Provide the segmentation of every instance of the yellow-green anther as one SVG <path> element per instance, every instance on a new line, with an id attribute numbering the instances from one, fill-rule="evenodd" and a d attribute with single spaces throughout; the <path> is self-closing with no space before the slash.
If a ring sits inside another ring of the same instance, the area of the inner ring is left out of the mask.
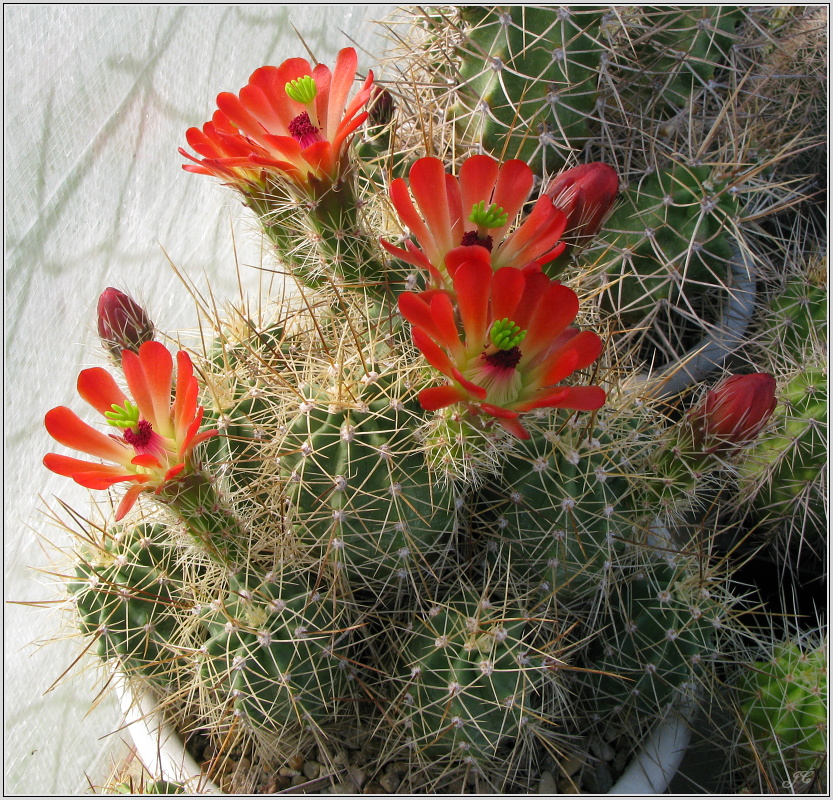
<path id="1" fill-rule="evenodd" d="M 528 331 L 521 330 L 519 326 L 507 318 L 502 320 L 496 320 L 493 324 L 490 331 L 490 338 L 493 344 L 500 350 L 509 350 L 517 346 L 522 342 Z"/>
<path id="2" fill-rule="evenodd" d="M 506 224 L 509 215 L 499 206 L 492 204 L 487 208 L 485 206 L 485 201 L 479 201 L 473 205 L 473 209 L 468 220 L 483 228 L 499 228 Z"/>
<path id="3" fill-rule="evenodd" d="M 317 87 L 314 80 L 311 76 L 303 76 L 285 84 L 285 91 L 288 97 L 304 105 L 309 105 L 315 98 L 317 94 Z"/>
<path id="4" fill-rule="evenodd" d="M 126 429 L 129 428 L 136 428 L 139 422 L 139 410 L 137 406 L 127 399 L 123 407 L 116 404 L 112 404 L 112 411 L 104 412 L 109 424 L 115 427 Z"/>

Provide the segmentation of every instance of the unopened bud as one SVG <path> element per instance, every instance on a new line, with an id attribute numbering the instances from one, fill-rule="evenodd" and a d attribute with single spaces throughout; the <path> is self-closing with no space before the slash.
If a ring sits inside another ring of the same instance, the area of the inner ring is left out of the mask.
<path id="1" fill-rule="evenodd" d="M 388 124 L 392 119 L 395 107 L 393 97 L 387 89 L 381 86 L 375 85 L 372 90 L 371 101 L 368 108 L 369 120 L 372 125 L 382 126 Z"/>
<path id="2" fill-rule="evenodd" d="M 713 388 L 697 406 L 688 413 L 695 447 L 707 453 L 730 450 L 752 441 L 756 438 L 774 411 L 777 401 L 775 394 L 776 380 L 766 372 L 728 377 Z"/>
<path id="3" fill-rule="evenodd" d="M 595 162 L 570 168 L 556 176 L 550 183 L 545 192 L 552 200 L 554 205 L 564 211 L 568 218 L 564 237 L 583 243 L 597 233 L 614 204 L 619 188 L 619 180 L 615 169 L 606 163 Z"/>
<path id="4" fill-rule="evenodd" d="M 117 289 L 110 287 L 105 290 L 99 298 L 97 310 L 97 321 L 98 333 L 103 345 L 117 361 L 121 361 L 121 351 L 127 349 L 137 353 L 141 344 L 154 339 L 154 325 L 143 308 L 130 297 Z"/>

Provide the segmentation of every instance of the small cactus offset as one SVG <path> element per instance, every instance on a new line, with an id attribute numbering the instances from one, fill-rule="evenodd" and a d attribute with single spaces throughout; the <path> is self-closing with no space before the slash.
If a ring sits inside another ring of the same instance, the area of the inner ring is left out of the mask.
<path id="1" fill-rule="evenodd" d="M 739 754 L 753 768 L 759 767 L 767 790 L 780 793 L 783 789 L 788 793 L 824 792 L 827 753 L 827 645 L 823 642 L 815 646 L 788 641 L 775 645 L 769 659 L 746 664 L 739 674 L 735 688 L 739 704 L 741 735 Z"/>
<path id="2" fill-rule="evenodd" d="M 634 748 L 677 708 L 716 698 L 723 665 L 739 662 L 752 634 L 724 528 L 723 506 L 750 507 L 785 520 L 797 504 L 817 515 L 817 490 L 824 472 L 826 372 L 817 355 L 825 335 L 821 286 L 791 285 L 771 301 L 778 332 L 755 342 L 773 358 L 752 357 L 720 381 L 703 379 L 743 342 L 754 307 L 755 271 L 773 272 L 743 215 L 763 220 L 762 197 L 784 196 L 770 132 L 758 148 L 736 139 L 743 58 L 752 56 L 761 19 L 780 31 L 772 11 L 731 7 L 534 7 L 424 9 L 407 34 L 398 78 L 380 85 L 349 47 L 339 53 L 334 69 L 299 58 L 256 70 L 239 93 L 221 92 L 212 121 L 188 130 L 187 171 L 221 179 L 257 217 L 276 262 L 298 289 L 210 320 L 195 346 L 170 353 L 139 304 L 110 288 L 102 297 L 99 328 L 114 369 L 89 368 L 79 375 L 78 394 L 101 415 L 105 434 L 62 405 L 46 413 L 46 429 L 58 443 L 96 461 L 49 453 L 45 466 L 94 491 L 126 485 L 114 517 L 96 532 L 85 530 L 69 583 L 78 628 L 111 667 L 151 685 L 187 729 L 207 734 L 218 754 L 244 749 L 247 759 L 287 769 L 316 753 L 336 776 L 335 743 L 360 739 L 380 763 L 401 763 L 413 790 L 437 793 L 473 784 L 497 793 L 534 791 L 558 755 L 617 732 Z M 820 751 L 819 739 L 791 736 L 778 738 L 787 764 L 803 770 Z M 800 714 L 818 713 L 822 691 L 802 685 Z M 256 780 L 241 773 L 230 786 L 251 793 Z M 771 712 L 749 706 L 750 727 Z"/>

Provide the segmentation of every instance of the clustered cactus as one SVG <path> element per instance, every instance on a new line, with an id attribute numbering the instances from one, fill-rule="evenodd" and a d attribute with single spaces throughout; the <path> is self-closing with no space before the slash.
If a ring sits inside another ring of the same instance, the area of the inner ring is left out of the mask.
<path id="1" fill-rule="evenodd" d="M 693 401 L 667 383 L 688 365 L 678 357 L 724 316 L 749 246 L 739 225 L 741 184 L 757 175 L 761 163 L 742 154 L 728 164 L 716 109 L 734 77 L 733 46 L 743 46 L 745 12 L 738 7 L 601 9 L 512 7 L 427 11 L 427 29 L 409 63 L 414 75 L 441 49 L 444 59 L 427 82 L 404 81 L 374 91 L 372 72 L 351 99 L 357 54 L 343 49 L 333 71 L 298 58 L 257 70 L 238 96 L 224 91 L 211 122 L 188 131 L 190 171 L 218 177 L 240 194 L 297 284 L 297 296 L 217 324 L 200 352 L 179 350 L 175 385 L 171 357 L 138 304 L 109 288 L 98 307 L 102 341 L 125 372 L 130 398 L 104 369 L 83 371 L 78 392 L 123 433 L 104 437 L 65 408 L 47 414 L 48 431 L 62 444 L 119 464 L 112 467 L 49 454 L 45 465 L 94 490 L 130 482 L 114 523 L 84 532 L 69 586 L 81 630 L 104 661 L 159 693 L 222 743 L 241 735 L 272 757 L 287 760 L 348 730 L 372 740 L 384 760 L 408 760 L 421 790 L 441 791 L 460 770 L 474 771 L 495 791 L 527 791 L 523 776 L 540 773 L 545 756 L 595 732 L 616 729 L 639 741 L 651 727 L 716 684 L 722 662 L 743 660 L 743 603 L 728 560 L 715 550 L 714 496 L 738 480 L 748 502 L 787 517 L 795 497 L 823 471 L 824 366 L 783 379 L 775 434 L 761 435 L 775 407 L 775 381 L 751 365 Z M 798 285 L 776 299 L 791 343 L 813 336 L 824 314 Z M 579 155 L 597 152 L 609 162 L 571 166 Z M 723 310 L 709 316 L 715 290 L 724 293 Z M 351 138 L 364 123 L 368 140 L 351 149 Z M 645 364 L 666 368 L 657 381 Z M 625 183 L 616 208 L 617 171 Z M 241 775 L 233 789 L 253 789 Z"/>

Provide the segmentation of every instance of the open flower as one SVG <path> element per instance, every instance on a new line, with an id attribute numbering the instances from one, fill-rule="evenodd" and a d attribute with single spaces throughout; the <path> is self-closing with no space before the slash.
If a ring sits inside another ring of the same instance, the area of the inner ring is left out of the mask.
<path id="1" fill-rule="evenodd" d="M 707 453 L 732 450 L 754 440 L 763 428 L 774 411 L 777 404 L 775 379 L 768 373 L 729 376 L 708 392 L 703 400 L 689 412 L 689 419 L 692 429 L 695 446 Z"/>
<path id="2" fill-rule="evenodd" d="M 223 91 L 217 98 L 218 110 L 203 129 L 191 128 L 185 133 L 189 144 L 203 159 L 196 158 L 180 148 L 179 153 L 197 163 L 183 166 L 188 171 L 217 176 L 244 190 L 260 181 L 262 172 L 278 173 L 290 179 L 298 187 L 307 192 L 311 183 L 333 184 L 342 175 L 349 136 L 367 119 L 367 111 L 362 111 L 372 92 L 373 72 L 369 73 L 360 91 L 348 102 L 348 96 L 356 75 L 358 60 L 353 47 L 340 50 L 333 72 L 323 63 L 312 68 L 305 58 L 292 58 L 277 67 L 265 66 L 257 69 L 237 95 Z"/>
<path id="3" fill-rule="evenodd" d="M 177 369 L 175 393 L 172 402 L 173 360 L 168 350 L 158 342 L 150 341 L 141 345 L 138 355 L 128 350 L 122 352 L 122 365 L 133 402 L 122 392 L 109 372 L 101 368 L 84 369 L 79 375 L 77 385 L 80 396 L 104 416 L 108 424 L 121 431 L 121 435 L 102 433 L 84 422 L 70 409 L 62 406 L 51 409 L 46 415 L 45 424 L 49 433 L 58 443 L 111 463 L 103 464 L 51 453 L 44 456 L 44 465 L 52 471 L 71 478 L 88 489 L 104 489 L 120 482 L 132 482 L 117 511 L 117 521 L 126 514 L 142 491 L 159 490 L 166 482 L 190 467 L 190 455 L 196 445 L 218 432 L 213 430 L 198 433 L 204 409 L 197 406 L 198 387 L 190 358 L 184 350 L 177 353 Z"/>
<path id="4" fill-rule="evenodd" d="M 511 160 L 501 164 L 485 154 L 469 157 L 462 165 L 458 178 L 446 173 L 441 160 L 429 157 L 416 160 L 409 172 L 411 199 L 406 182 L 400 178 L 393 181 L 390 190 L 391 199 L 401 219 L 418 241 L 421 250 L 409 241 L 404 250 L 382 240 L 387 251 L 407 262 L 429 271 L 435 288 L 443 286 L 448 275 L 446 259 L 449 252 L 461 246 L 479 246 L 491 253 L 491 263 L 494 270 L 509 266 L 520 268 L 532 265 L 538 268 L 558 256 L 565 246 L 560 241 L 567 217 L 545 194 L 539 198 L 532 210 L 520 226 L 511 230 L 532 189 L 534 177 L 531 168 L 521 160 Z"/>
<path id="5" fill-rule="evenodd" d="M 539 271 L 502 267 L 494 272 L 486 250 L 471 248 L 453 268 L 453 286 L 457 302 L 457 313 L 448 292 L 435 289 L 420 293 L 404 292 L 399 299 L 400 312 L 413 326 L 413 341 L 432 366 L 452 380 L 448 385 L 423 389 L 418 398 L 425 410 L 436 410 L 459 402 L 466 403 L 471 412 L 488 414 L 518 438 L 529 438 L 518 418 L 521 413 L 546 406 L 592 411 L 604 405 L 605 391 L 597 386 L 564 387 L 556 385 L 577 370 L 587 367 L 601 354 L 602 342 L 598 334 L 569 327 L 579 311 L 576 293 Z M 458 315 L 463 335 L 458 332 Z"/>

